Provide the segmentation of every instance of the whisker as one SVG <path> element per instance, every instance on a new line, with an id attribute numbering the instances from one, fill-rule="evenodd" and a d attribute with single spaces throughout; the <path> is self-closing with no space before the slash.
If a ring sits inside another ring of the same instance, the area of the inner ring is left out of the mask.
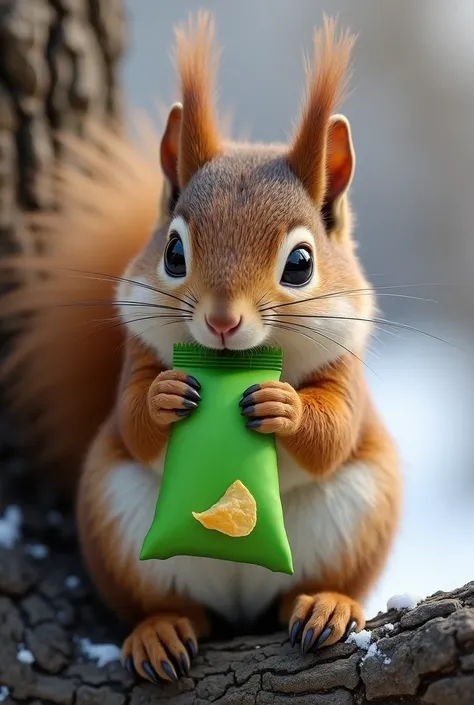
<path id="1" fill-rule="evenodd" d="M 192 316 L 178 316 L 175 314 L 149 314 L 151 315 L 137 318 L 127 318 L 126 320 L 124 315 L 118 314 L 114 316 L 94 319 L 91 321 L 84 321 L 79 324 L 82 326 L 86 326 L 92 323 L 97 326 L 103 323 L 108 323 L 120 320 L 125 324 L 131 323 L 142 320 L 149 319 L 163 320 L 170 319 L 188 321 L 192 321 Z M 128 314 L 128 316 L 132 316 L 134 314 Z"/>
<path id="2" fill-rule="evenodd" d="M 387 326 L 418 333 L 443 343 L 459 350 L 459 347 L 454 344 L 436 335 L 410 325 L 381 318 L 368 318 L 344 316 L 334 316 L 323 314 L 312 315 L 310 314 L 282 314 L 278 313 L 277 315 L 281 317 L 298 318 L 305 318 L 316 319 L 357 321 L 371 323 L 383 326 Z M 270 316 L 267 320 L 271 320 Z"/>
<path id="3" fill-rule="evenodd" d="M 68 308 L 81 307 L 85 308 L 89 307 L 112 306 L 123 306 L 151 308 L 162 310 L 175 311 L 181 313 L 185 313 L 192 314 L 191 310 L 160 304 L 113 300 L 91 300 L 89 301 L 61 303 L 54 304 L 49 308 Z"/>
<path id="4" fill-rule="evenodd" d="M 356 359 L 362 364 L 366 366 L 369 371 L 377 377 L 379 377 L 372 368 L 353 351 L 348 348 L 341 343 L 335 340 L 329 336 L 323 333 L 319 330 L 312 328 L 303 324 L 292 323 L 291 321 L 282 322 L 282 321 L 275 320 L 274 323 L 287 325 L 291 327 L 296 333 L 301 333 L 300 331 L 296 331 L 293 327 L 303 328 L 312 332 L 319 336 L 321 336 L 344 350 L 351 355 Z M 314 339 L 306 335 L 309 339 L 314 341 Z"/>
<path id="5" fill-rule="evenodd" d="M 112 325 L 95 330 L 87 336 L 84 337 L 86 340 L 91 337 L 95 335 L 113 330 L 122 326 L 126 326 L 127 324 L 150 320 L 159 320 L 159 317 L 151 315 L 137 318 L 131 321 L 126 321 L 120 320 Z M 176 321 L 169 321 L 172 322 L 180 322 L 185 319 L 183 319 L 180 317 L 176 317 Z"/>
<path id="6" fill-rule="evenodd" d="M 83 270 L 79 270 L 68 268 L 64 270 L 77 275 L 82 275 L 82 278 L 89 279 L 116 282 L 122 282 L 134 285 L 164 296 L 167 296 L 184 304 L 193 309 L 194 305 L 185 299 L 169 292 L 164 291 L 145 283 L 123 277 L 116 276 L 109 274 L 104 274 Z"/>
<path id="7" fill-rule="evenodd" d="M 350 295 L 363 294 L 368 295 L 377 292 L 379 296 L 388 296 L 412 299 L 426 302 L 439 303 L 435 300 L 430 298 L 417 297 L 406 294 L 400 294 L 388 292 L 384 293 L 378 293 L 384 290 L 402 288 L 428 286 L 423 284 L 413 284 L 411 285 L 389 285 L 370 287 L 355 289 L 340 290 L 308 298 L 293 302 L 284 302 L 280 304 L 269 305 L 267 308 L 259 308 L 260 313 L 267 310 L 276 309 L 297 304 L 306 303 L 344 295 Z"/>

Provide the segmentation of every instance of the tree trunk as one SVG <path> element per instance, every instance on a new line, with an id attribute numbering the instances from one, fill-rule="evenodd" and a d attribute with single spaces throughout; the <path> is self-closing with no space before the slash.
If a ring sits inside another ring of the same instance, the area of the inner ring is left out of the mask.
<path id="1" fill-rule="evenodd" d="M 60 156 L 54 136 L 55 131 L 80 135 L 87 117 L 101 123 L 119 119 L 121 111 L 117 77 L 118 64 L 124 48 L 125 24 L 121 0 L 0 0 L 0 254 L 12 252 L 12 235 L 24 210 L 47 210 L 55 206 L 50 177 L 51 168 Z"/>
<path id="2" fill-rule="evenodd" d="M 5 695 L 4 705 L 16 703 L 71 705 L 203 705 L 208 703 L 253 705 L 307 703 L 311 705 L 405 705 L 419 703 L 426 705 L 474 705 L 474 582 L 450 593 L 438 593 L 414 609 L 380 615 L 368 624 L 373 645 L 368 653 L 352 643 L 339 644 L 306 656 L 291 648 L 285 632 L 263 637 L 249 637 L 203 645 L 189 676 L 176 685 L 155 685 L 132 679 L 116 660 L 102 667 L 84 652 L 83 637 L 95 644 L 120 644 L 126 633 L 96 599 L 79 559 L 73 522 L 69 514 L 60 515 L 48 490 L 25 479 L 23 466 L 6 446 L 9 435 L 3 441 L 4 466 L 0 474 L 0 517 L 9 517 L 10 526 L 16 527 L 13 505 L 21 507 L 22 519 L 17 542 L 10 548 L 0 547 L 0 682 L 0 700 Z M 35 661 L 23 663 L 21 658 Z"/>

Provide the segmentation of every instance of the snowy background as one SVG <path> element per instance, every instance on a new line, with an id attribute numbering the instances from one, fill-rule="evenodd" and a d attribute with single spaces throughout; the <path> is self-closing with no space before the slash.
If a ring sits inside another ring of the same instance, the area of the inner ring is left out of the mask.
<path id="1" fill-rule="evenodd" d="M 357 233 L 362 261 L 374 285 L 425 285 L 399 292 L 437 299 L 437 304 L 384 296 L 379 299 L 385 317 L 417 327 L 455 343 L 460 350 L 415 333 L 401 332 L 395 336 L 379 331 L 368 362 L 374 373 L 367 374 L 379 407 L 399 445 L 405 479 L 405 505 L 401 530 L 387 570 L 369 602 L 369 614 L 384 608 L 390 595 L 409 591 L 424 596 L 438 589 L 451 589 L 474 578 L 474 371 L 472 363 L 474 346 L 474 295 L 471 276 L 474 270 L 473 195 L 474 145 L 474 2 L 470 0 L 419 0 L 412 2 L 369 0 L 241 0 L 237 2 L 210 0 L 203 4 L 216 14 L 219 39 L 224 48 L 219 79 L 221 108 L 233 110 L 235 135 L 244 132 L 257 140 L 285 140 L 298 111 L 303 83 L 302 51 L 311 49 L 312 28 L 321 22 L 322 13 L 338 14 L 341 24 L 360 34 L 355 53 L 353 91 L 343 110 L 352 122 L 358 167 L 351 197 L 358 217 Z M 191 0 L 176 0 L 166 3 L 153 0 L 127 0 L 131 39 L 123 73 L 129 102 L 154 114 L 157 99 L 169 105 L 176 97 L 174 75 L 169 58 L 173 25 L 202 5 Z"/>

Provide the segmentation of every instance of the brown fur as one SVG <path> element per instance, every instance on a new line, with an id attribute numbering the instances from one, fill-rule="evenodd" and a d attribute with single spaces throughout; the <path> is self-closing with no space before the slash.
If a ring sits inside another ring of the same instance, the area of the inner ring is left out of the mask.
<path id="1" fill-rule="evenodd" d="M 209 626 L 203 607 L 173 588 L 160 593 L 152 570 L 138 561 L 137 535 L 113 513 L 124 497 L 114 498 L 119 467 L 145 488 L 162 461 L 170 426 L 186 406 L 186 376 L 169 371 L 173 341 L 193 339 L 215 348 L 221 344 L 206 325 L 206 318 L 228 316 L 244 322 L 229 344 L 241 335 L 241 347 L 284 340 L 287 381 L 260 385 L 248 415 L 264 419 L 254 432 L 275 433 L 278 444 L 288 452 L 292 469 L 323 485 L 343 467 L 369 467 L 374 485 L 374 502 L 339 555 L 281 597 L 281 617 L 293 627 L 299 619 L 314 643 L 326 625 L 333 627 L 326 644 L 338 640 L 354 620 L 360 630 L 364 622 L 358 601 L 364 598 L 383 567 L 398 522 L 400 498 L 398 463 L 393 445 L 372 406 L 362 371 L 369 326 L 351 319 L 371 317 L 375 304 L 355 254 L 347 192 L 355 166 L 348 122 L 331 114 L 342 95 L 353 37 L 336 38 L 334 22 L 327 20 L 316 40 L 315 65 L 309 72 L 307 98 L 293 144 L 271 146 L 224 143 L 218 134 L 212 99 L 214 73 L 213 24 L 209 16 L 202 13 L 187 35 L 177 31 L 177 58 L 183 105 L 174 110 L 159 151 L 167 180 L 164 189 L 157 171 L 123 139 L 101 136 L 107 153 L 82 145 L 75 153 L 84 160 L 93 176 L 65 169 L 59 178 L 63 211 L 45 217 L 46 253 L 36 258 L 26 255 L 15 263 L 23 275 L 35 269 L 48 271 L 47 280 L 25 277 L 23 286 L 6 301 L 9 314 L 33 311 L 3 371 L 14 379 L 17 405 L 39 414 L 33 430 L 43 441 L 45 459 L 57 461 L 71 472 L 88 448 L 77 501 L 80 538 L 86 563 L 101 595 L 118 614 L 137 625 L 124 645 L 124 658 L 132 657 L 141 676 L 173 679 L 178 674 L 163 664 L 166 651 L 183 656 L 187 640 L 208 634 Z M 282 246 L 294 228 L 304 228 L 315 250 L 317 297 L 281 287 L 275 273 Z M 161 268 L 171 220 L 180 216 L 193 250 L 186 279 L 170 283 Z M 119 277 L 126 268 L 117 306 L 128 333 L 125 341 L 122 326 L 78 342 L 69 331 L 94 331 L 96 318 L 114 317 L 112 277 Z M 65 267 L 100 272 L 100 279 L 71 277 Z M 95 306 L 56 309 L 57 301 L 75 305 L 85 299 Z M 125 342 L 124 357 L 116 349 Z"/>

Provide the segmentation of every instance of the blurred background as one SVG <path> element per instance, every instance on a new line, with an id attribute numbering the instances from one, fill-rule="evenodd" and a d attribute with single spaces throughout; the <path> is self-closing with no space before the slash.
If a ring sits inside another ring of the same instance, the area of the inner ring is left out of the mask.
<path id="1" fill-rule="evenodd" d="M 447 340 L 456 347 L 407 330 L 378 330 L 368 362 L 373 372 L 366 372 L 378 405 L 399 445 L 405 480 L 405 502 L 401 529 L 389 565 L 368 604 L 369 615 L 384 607 L 391 594 L 409 592 L 425 596 L 437 590 L 454 588 L 474 578 L 474 391 L 473 346 L 474 294 L 471 277 L 474 270 L 473 204 L 474 138 L 474 3 L 470 0 L 419 0 L 410 3 L 397 0 L 241 0 L 237 3 L 208 0 L 205 5 L 215 13 L 223 51 L 219 79 L 219 107 L 233 112 L 233 131 L 261 141 L 285 141 L 297 116 L 303 85 L 302 54 L 312 48 L 313 27 L 321 23 L 323 13 L 339 16 L 341 24 L 360 34 L 355 50 L 352 92 L 343 109 L 351 123 L 358 163 L 351 196 L 357 216 L 356 236 L 362 261 L 374 286 L 397 286 L 393 293 L 436 299 L 437 303 L 384 295 L 379 298 L 383 316 Z M 200 6 L 193 1 L 128 0 L 129 44 L 122 70 L 128 105 L 143 108 L 154 116 L 157 100 L 168 105 L 176 98 L 175 76 L 169 58 L 174 25 Z"/>

